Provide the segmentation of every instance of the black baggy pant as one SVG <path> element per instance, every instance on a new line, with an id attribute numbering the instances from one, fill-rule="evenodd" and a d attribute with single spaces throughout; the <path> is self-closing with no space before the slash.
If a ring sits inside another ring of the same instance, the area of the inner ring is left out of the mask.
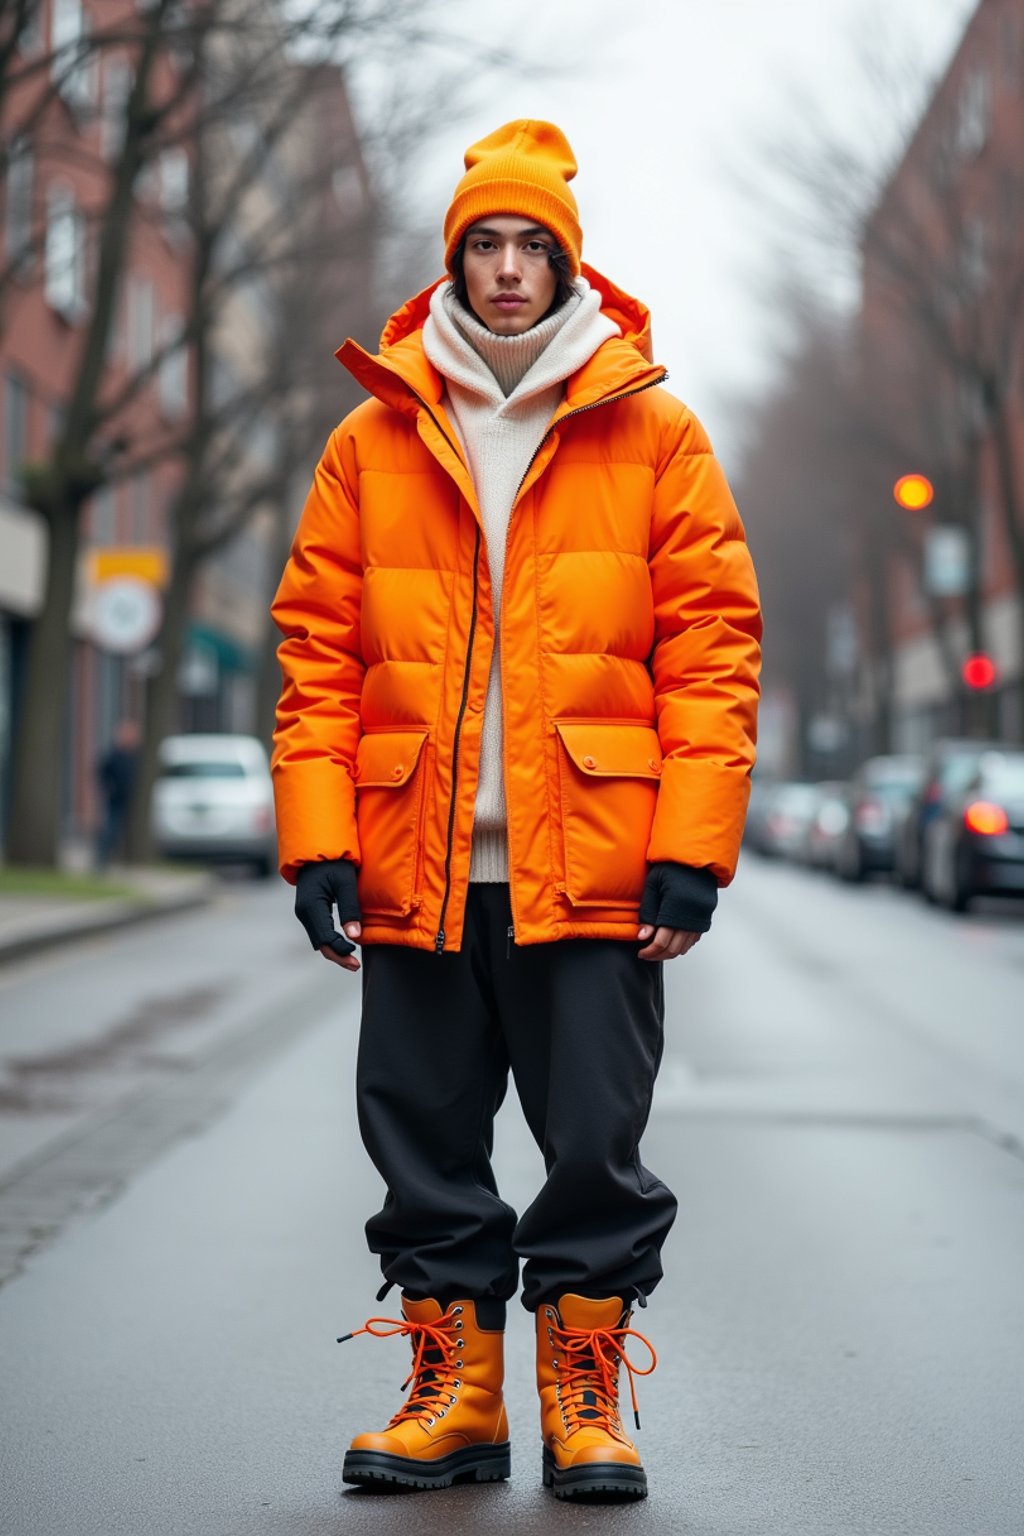
<path id="1" fill-rule="evenodd" d="M 573 940 L 520 948 L 511 941 L 508 885 L 477 884 L 470 886 L 462 950 L 441 955 L 395 946 L 366 946 L 363 952 L 363 1008 L 357 1070 L 358 1115 L 364 1145 L 387 1186 L 385 1204 L 366 1226 L 370 1250 L 379 1255 L 386 1280 L 415 1295 L 509 1298 L 517 1292 L 519 1259 L 523 1259 L 524 1305 L 529 1309 L 564 1292 L 644 1299 L 661 1277 L 660 1249 L 677 1212 L 674 1195 L 641 1164 L 638 1144 L 648 1119 L 663 1043 L 663 964 L 637 960 L 637 945 L 618 941 Z M 505 1095 L 509 1066 L 530 1131 L 544 1155 L 547 1179 L 521 1218 L 498 1194 L 490 1160 L 494 1117 Z"/>

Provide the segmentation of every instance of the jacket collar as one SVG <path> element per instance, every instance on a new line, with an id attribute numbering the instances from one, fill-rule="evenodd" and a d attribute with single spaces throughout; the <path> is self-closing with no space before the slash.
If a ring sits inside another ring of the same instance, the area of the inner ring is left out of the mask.
<path id="1" fill-rule="evenodd" d="M 445 382 L 423 352 L 422 331 L 433 292 L 449 279 L 445 276 L 406 302 L 389 320 L 382 333 L 380 353 L 372 355 L 350 338 L 334 354 L 365 389 L 384 403 L 416 419 L 424 406 L 446 432 L 441 403 Z M 566 381 L 566 394 L 554 422 L 575 411 L 656 383 L 665 377 L 665 369 L 651 363 L 650 315 L 647 308 L 584 263 L 582 273 L 601 295 L 602 309 L 619 327 L 622 336 L 606 339 L 585 365 Z"/>

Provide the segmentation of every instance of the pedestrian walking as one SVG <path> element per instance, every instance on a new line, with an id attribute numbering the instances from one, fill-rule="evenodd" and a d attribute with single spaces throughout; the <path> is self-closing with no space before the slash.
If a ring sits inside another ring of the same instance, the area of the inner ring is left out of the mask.
<path id="1" fill-rule="evenodd" d="M 663 387 L 666 371 L 651 360 L 649 311 L 582 261 L 573 151 L 557 126 L 526 120 L 506 124 L 471 147 L 444 222 L 445 277 L 406 303 L 388 322 L 376 357 L 349 339 L 336 354 L 370 396 L 330 434 L 274 605 L 284 677 L 273 756 L 282 869 L 314 948 L 346 971 L 363 970 L 357 1096 L 361 1137 L 388 1190 L 365 1229 L 388 1288 L 401 1287 L 401 1319 L 371 1318 L 358 1333 L 408 1335 L 413 1349 L 410 1395 L 383 1430 L 358 1434 L 345 1457 L 344 1480 L 428 1488 L 509 1476 L 509 1432 L 502 1394 L 505 1304 L 518 1293 L 535 1318 L 544 1484 L 560 1497 L 643 1498 L 647 1478 L 619 1411 L 619 1378 L 653 1370 L 654 1352 L 630 1322 L 663 1275 L 660 1256 L 677 1201 L 638 1154 L 663 1046 L 663 962 L 686 954 L 710 928 L 718 890 L 733 877 L 753 767 L 760 623 L 756 586 L 739 516 L 700 421 Z M 500 1196 L 491 1165 L 492 1126 L 510 1074 L 547 1169 L 542 1188 L 520 1216 Z"/>
<path id="2" fill-rule="evenodd" d="M 96 773 L 102 804 L 101 819 L 96 848 L 96 862 L 99 870 L 106 871 L 123 842 L 137 778 L 140 742 L 140 730 L 134 719 L 126 718 L 116 724 L 112 743 L 96 764 Z"/>

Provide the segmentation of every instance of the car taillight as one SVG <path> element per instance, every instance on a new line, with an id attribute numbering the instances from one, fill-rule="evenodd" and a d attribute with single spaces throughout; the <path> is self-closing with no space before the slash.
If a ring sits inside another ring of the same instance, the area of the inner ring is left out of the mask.
<path id="1" fill-rule="evenodd" d="M 855 820 L 859 829 L 868 832 L 884 830 L 888 823 L 888 817 L 885 807 L 877 801 L 868 799 L 858 803 L 855 813 Z"/>
<path id="2" fill-rule="evenodd" d="M 964 821 L 967 828 L 972 832 L 985 835 L 999 835 L 1007 831 L 1009 823 L 1006 811 L 995 803 L 983 801 L 976 801 L 967 806 L 964 813 Z"/>
<path id="3" fill-rule="evenodd" d="M 263 805 L 256 808 L 253 819 L 254 821 L 255 830 L 259 832 L 269 831 L 273 824 L 273 812 L 270 806 Z"/>
<path id="4" fill-rule="evenodd" d="M 933 805 L 941 804 L 942 798 L 942 791 L 941 784 L 934 781 L 928 784 L 924 792 L 923 799 L 926 804 Z"/>

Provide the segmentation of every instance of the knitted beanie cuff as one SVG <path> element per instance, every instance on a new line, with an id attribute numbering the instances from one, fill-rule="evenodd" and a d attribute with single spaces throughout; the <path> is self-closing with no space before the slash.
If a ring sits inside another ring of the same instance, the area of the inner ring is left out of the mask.
<path id="1" fill-rule="evenodd" d="M 505 178 L 475 182 L 455 194 L 445 220 L 445 266 L 451 272 L 452 258 L 467 230 L 475 223 L 489 216 L 518 216 L 534 219 L 552 232 L 569 261 L 573 277 L 579 276 L 583 235 L 580 224 L 563 198 L 538 183 Z"/>

